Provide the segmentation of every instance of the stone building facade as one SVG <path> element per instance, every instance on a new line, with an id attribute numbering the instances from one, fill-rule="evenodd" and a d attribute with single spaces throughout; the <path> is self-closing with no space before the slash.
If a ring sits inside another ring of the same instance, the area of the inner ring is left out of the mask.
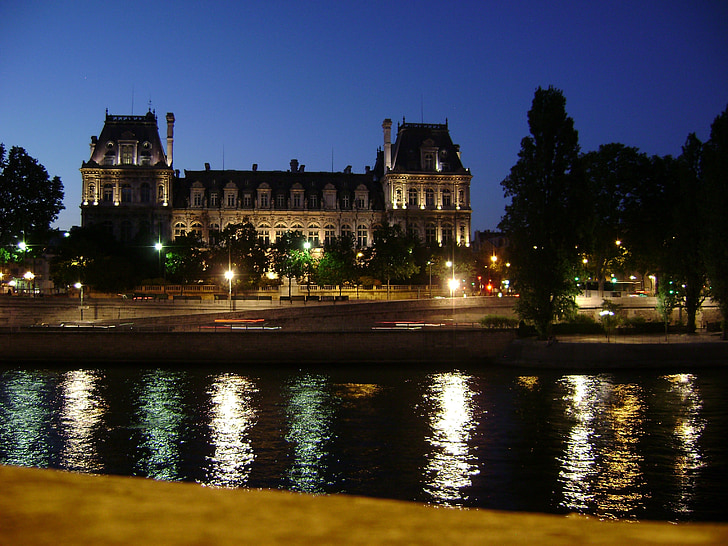
<path id="1" fill-rule="evenodd" d="M 314 246 L 322 246 L 328 240 L 338 236 L 352 236 L 359 247 L 370 246 L 375 229 L 384 222 L 398 224 L 430 245 L 470 244 L 470 173 L 461 163 L 459 147 L 452 143 L 447 124 L 399 124 L 395 142 L 391 140 L 392 122 L 388 119 L 383 122 L 384 148 L 377 150 L 374 168 L 366 167 L 364 173 L 354 173 L 349 166 L 342 172 L 308 172 L 294 158 L 286 171 L 260 171 L 255 164 L 250 170 L 211 170 L 207 164 L 201 171 L 185 170 L 182 177 L 172 168 L 174 114 L 167 113 L 167 149 L 163 149 L 154 112 L 141 116 L 107 116 L 100 137 L 92 137 L 90 160 L 82 165 L 82 225 L 103 224 L 123 242 L 148 234 L 166 240 L 185 235 L 194 235 L 207 245 L 227 224 L 251 222 L 264 242 L 272 243 L 286 231 L 301 231 Z"/>

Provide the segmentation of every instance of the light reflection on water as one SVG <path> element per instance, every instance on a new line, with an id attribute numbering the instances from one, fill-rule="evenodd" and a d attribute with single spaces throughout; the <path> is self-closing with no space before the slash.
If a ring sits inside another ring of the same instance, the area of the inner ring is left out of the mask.
<path id="1" fill-rule="evenodd" d="M 702 402 L 696 382 L 696 377 L 692 374 L 677 374 L 663 377 L 670 383 L 670 392 L 678 398 L 675 410 L 675 425 L 672 432 L 672 446 L 676 452 L 674 467 L 674 472 L 678 482 L 678 497 L 671 508 L 680 514 L 687 515 L 691 513 L 696 482 L 701 470 L 705 465 L 700 446 L 700 439 L 706 425 L 705 419 L 701 416 Z"/>
<path id="2" fill-rule="evenodd" d="M 611 377 L 603 375 L 593 376 L 574 375 L 561 378 L 560 383 L 566 388 L 564 413 L 571 423 L 560 461 L 561 465 L 559 476 L 562 487 L 562 499 L 559 504 L 567 510 L 582 513 L 589 513 L 608 518 L 634 517 L 644 508 L 645 480 L 643 469 L 644 461 L 638 450 L 638 444 L 644 431 L 643 392 L 639 386 L 631 384 L 615 384 Z"/>
<path id="3" fill-rule="evenodd" d="M 51 443 L 53 439 L 51 424 L 53 410 L 51 405 L 52 385 L 47 375 L 40 371 L 22 371 L 13 371 L 3 375 L 0 398 L 0 446 L 3 456 L 0 462 L 10 465 L 40 467 L 48 467 L 52 462 Z"/>
<path id="4" fill-rule="evenodd" d="M 327 476 L 327 459 L 329 455 L 329 442 L 331 438 L 331 427 L 334 414 L 334 405 L 328 390 L 328 379 L 322 375 L 306 374 L 292 379 L 286 387 L 288 403 L 286 410 L 288 430 L 285 438 L 293 447 L 293 460 L 287 473 L 287 477 L 290 482 L 290 490 L 308 493 L 324 493 L 331 482 Z"/>
<path id="5" fill-rule="evenodd" d="M 140 475 L 165 480 L 184 480 L 225 487 L 271 487 L 311 493 L 345 492 L 446 505 L 580 513 L 618 519 L 727 519 L 724 502 L 728 481 L 722 471 L 728 459 L 728 413 L 724 396 L 728 383 L 726 373 L 661 375 L 607 374 L 558 375 L 537 372 L 527 376 L 486 370 L 433 372 L 415 370 L 354 372 L 322 369 L 315 373 L 297 370 L 234 371 L 153 369 L 143 370 L 0 370 L 0 464 L 58 468 L 87 472 Z"/>
<path id="6" fill-rule="evenodd" d="M 64 440 L 61 452 L 61 463 L 63 467 L 68 469 L 89 472 L 100 472 L 104 468 L 99 456 L 95 434 L 103 423 L 106 409 L 104 401 L 97 391 L 97 384 L 100 379 L 98 372 L 81 370 L 75 370 L 62 373 L 58 387 L 61 395 L 60 417 L 61 435 Z"/>
<path id="7" fill-rule="evenodd" d="M 184 479 L 179 470 L 182 427 L 185 414 L 183 409 L 181 391 L 183 374 L 164 369 L 158 369 L 144 373 L 138 388 L 138 407 L 135 418 L 136 426 L 141 430 L 141 439 L 138 449 L 138 458 L 134 473 L 156 479 L 172 481 Z"/>
<path id="8" fill-rule="evenodd" d="M 471 378 L 459 372 L 434 374 L 430 379 L 430 383 L 424 395 L 431 432 L 426 439 L 431 448 L 424 471 L 424 489 L 437 502 L 445 505 L 454 504 L 461 504 L 464 498 L 463 490 L 472 484 L 472 476 L 478 475 L 477 458 L 471 452 L 470 443 L 472 434 L 478 423 L 474 417 L 474 392 L 469 385 Z"/>
<path id="9" fill-rule="evenodd" d="M 239 375 L 227 373 L 216 376 L 209 392 L 211 406 L 210 415 L 211 445 L 215 451 L 209 459 L 206 482 L 210 485 L 229 487 L 237 487 L 246 485 L 250 472 L 250 468 L 255 456 L 249 432 L 257 420 L 257 411 L 254 405 L 253 396 L 258 390 L 250 379 Z"/>

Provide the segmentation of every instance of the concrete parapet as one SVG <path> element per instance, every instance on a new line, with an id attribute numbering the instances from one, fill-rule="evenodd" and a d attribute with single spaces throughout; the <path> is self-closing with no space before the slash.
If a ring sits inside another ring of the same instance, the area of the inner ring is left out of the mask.
<path id="1" fill-rule="evenodd" d="M 190 483 L 173 483 L 117 476 L 90 476 L 57 471 L 0 466 L 0 542 L 4 544 L 144 545 L 203 544 L 211 546 L 241 544 L 385 544 L 389 545 L 410 544 L 432 545 L 453 544 L 680 544 L 724 544 L 728 542 L 728 526 L 724 524 L 680 524 L 649 522 L 606 522 L 584 517 L 437 508 L 413 503 L 339 495 L 311 496 L 280 491 L 214 489 Z"/>

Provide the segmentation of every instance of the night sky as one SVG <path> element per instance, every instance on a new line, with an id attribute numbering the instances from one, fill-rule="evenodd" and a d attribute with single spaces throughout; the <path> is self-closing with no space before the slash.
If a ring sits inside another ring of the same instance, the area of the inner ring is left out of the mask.
<path id="1" fill-rule="evenodd" d="M 55 226 L 64 229 L 80 224 L 81 163 L 89 158 L 89 138 L 101 132 L 105 113 L 144 115 L 150 107 L 156 111 L 164 140 L 166 111 L 176 114 L 174 168 L 200 171 L 208 161 L 215 168 L 248 169 L 256 162 L 261 170 L 286 170 L 294 157 L 310 171 L 342 170 L 349 164 L 359 174 L 375 162 L 377 148 L 383 146 L 382 120 L 441 123 L 448 119 L 452 140 L 461 146 L 463 164 L 472 171 L 473 230 L 495 229 L 506 205 L 500 183 L 517 159 L 521 139 L 528 134 L 526 116 L 537 86 L 562 88 L 584 152 L 605 143 L 620 142 L 651 154 L 678 155 L 690 131 L 707 140 L 711 121 L 728 106 L 728 4 L 725 0 L 688 2 L 660 1 L 545 2 L 541 1 L 393 2 L 276 2 L 42 2 L 1 0 L 0 5 L 0 143 L 22 146 L 65 184 L 66 207 Z"/>

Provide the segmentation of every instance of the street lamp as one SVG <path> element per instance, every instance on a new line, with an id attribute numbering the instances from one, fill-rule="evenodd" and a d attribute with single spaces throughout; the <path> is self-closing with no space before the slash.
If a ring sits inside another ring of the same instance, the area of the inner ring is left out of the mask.
<path id="1" fill-rule="evenodd" d="M 234 276 L 234 272 L 230 269 L 225 272 L 224 276 L 229 282 L 229 302 L 230 310 L 232 310 L 232 280 Z"/>
<path id="2" fill-rule="evenodd" d="M 161 256 L 161 252 L 163 248 L 162 242 L 158 241 L 154 246 L 155 249 L 158 253 L 158 270 L 160 277 L 164 277 L 164 275 L 162 271 Z"/>
<path id="3" fill-rule="evenodd" d="M 80 313 L 80 319 L 82 322 L 83 318 L 83 298 L 84 300 L 83 284 L 80 282 L 78 282 L 73 285 L 76 289 L 80 290 L 80 307 L 79 305 Z"/>
<path id="4" fill-rule="evenodd" d="M 307 296 L 307 300 L 311 299 L 310 298 L 310 272 L 309 267 L 311 242 L 307 240 L 303 242 L 303 247 L 307 254 L 307 259 L 305 263 L 306 269 L 306 274 Z"/>
<path id="5" fill-rule="evenodd" d="M 429 297 L 431 300 L 432 296 L 432 262 L 431 260 L 427 262 L 427 264 L 429 268 L 429 286 L 428 284 L 429 292 Z"/>

